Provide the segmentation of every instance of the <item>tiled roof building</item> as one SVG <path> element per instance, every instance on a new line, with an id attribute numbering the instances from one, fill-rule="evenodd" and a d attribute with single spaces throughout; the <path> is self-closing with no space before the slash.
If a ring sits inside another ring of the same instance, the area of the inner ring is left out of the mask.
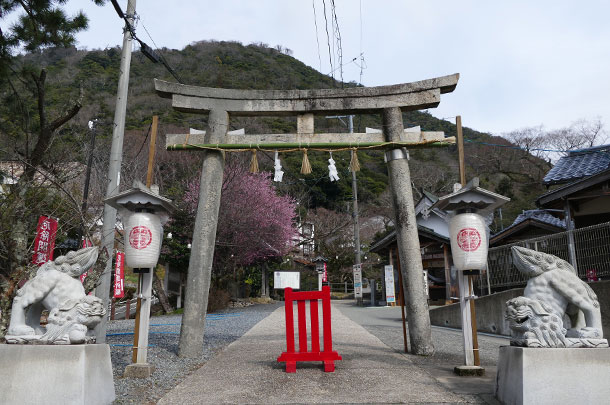
<path id="1" fill-rule="evenodd" d="M 541 208 L 563 210 L 566 216 L 574 220 L 575 229 L 610 221 L 610 144 L 596 147 L 572 151 L 560 159 L 554 167 L 548 172 L 543 181 L 546 186 L 557 185 L 561 186 L 551 189 L 537 199 L 536 204 Z"/>
<path id="2" fill-rule="evenodd" d="M 549 234 L 565 231 L 566 227 L 565 220 L 554 216 L 548 211 L 540 208 L 536 210 L 528 210 L 521 212 L 510 226 L 492 236 L 490 240 L 490 245 L 495 246 L 507 244 L 522 240 Z"/>
<path id="3" fill-rule="evenodd" d="M 546 175 L 543 180 L 543 184 L 547 186 L 572 182 L 598 173 L 606 170 L 610 168 L 610 144 L 586 149 L 570 151 L 567 156 L 562 157 Z"/>

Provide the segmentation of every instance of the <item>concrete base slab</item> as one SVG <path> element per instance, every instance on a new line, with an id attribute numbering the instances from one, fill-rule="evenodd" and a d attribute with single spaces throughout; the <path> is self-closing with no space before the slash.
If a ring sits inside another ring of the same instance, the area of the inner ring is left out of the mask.
<path id="1" fill-rule="evenodd" d="M 115 394 L 109 346 L 105 344 L 77 345 L 17 345 L 1 344 L 0 349 L 0 404 L 110 404 L 115 400 Z"/>
<path id="2" fill-rule="evenodd" d="M 454 367 L 454 373 L 460 376 L 484 376 L 485 374 L 485 370 L 483 367 L 477 366 L 468 366 L 464 365 L 462 366 L 458 366 Z"/>
<path id="3" fill-rule="evenodd" d="M 610 397 L 610 348 L 530 348 L 506 346 L 501 346 L 500 350 L 495 391 L 496 397 L 506 405 L 517 404 L 597 404 L 606 403 Z"/>
<path id="4" fill-rule="evenodd" d="M 150 364 L 146 363 L 135 363 L 127 366 L 124 372 L 123 377 L 128 378 L 146 378 L 150 377 L 153 373 L 156 368 Z"/>

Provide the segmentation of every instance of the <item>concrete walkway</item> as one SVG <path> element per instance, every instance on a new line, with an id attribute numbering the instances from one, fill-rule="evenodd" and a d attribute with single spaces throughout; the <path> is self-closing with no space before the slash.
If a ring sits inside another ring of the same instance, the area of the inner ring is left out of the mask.
<path id="1" fill-rule="evenodd" d="M 288 403 L 457 403 L 472 402 L 474 398 L 454 393 L 441 385 L 428 372 L 388 346 L 361 326 L 343 315 L 334 304 L 332 308 L 333 347 L 344 359 L 337 362 L 335 373 L 324 373 L 321 363 L 298 363 L 296 374 L 285 374 L 284 365 L 275 360 L 286 347 L 285 336 L 284 309 L 280 308 L 256 325 L 242 337 L 188 377 L 160 400 L 159 404 L 196 403 L 263 403 L 267 404 Z"/>

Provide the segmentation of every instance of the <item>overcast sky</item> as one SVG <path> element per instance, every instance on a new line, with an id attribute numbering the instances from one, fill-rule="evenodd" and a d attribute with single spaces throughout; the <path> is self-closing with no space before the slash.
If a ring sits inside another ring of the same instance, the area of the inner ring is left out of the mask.
<path id="1" fill-rule="evenodd" d="M 440 118 L 462 115 L 463 125 L 497 134 L 528 126 L 543 125 L 549 129 L 565 126 L 578 119 L 600 117 L 610 128 L 610 26 L 607 22 L 610 11 L 610 2 L 603 0 L 572 1 L 566 0 L 459 1 L 413 0 L 335 0 L 337 17 L 342 40 L 344 80 L 360 81 L 360 68 L 352 60 L 363 52 L 366 63 L 361 82 L 367 86 L 387 85 L 414 81 L 455 73 L 462 75 L 454 93 L 443 95 L 440 107 L 428 111 Z M 157 46 L 180 49 L 192 42 L 203 40 L 236 40 L 243 43 L 262 42 L 274 46 L 279 44 L 292 50 L 295 58 L 324 73 L 331 72 L 322 0 L 258 0 L 254 1 L 222 0 L 139 0 L 135 9 L 141 20 L 137 27 L 138 35 L 152 47 L 152 42 L 143 27 L 147 29 Z M 119 45 L 122 40 L 122 24 L 110 3 L 100 8 L 85 0 L 70 0 L 68 10 L 72 13 L 82 8 L 90 19 L 90 29 L 78 36 L 78 47 L 91 49 Z M 314 3 L 318 26 L 317 39 L 314 15 Z M 331 0 L 326 0 L 329 19 Z M 118 1 L 126 10 L 127 0 Z"/>

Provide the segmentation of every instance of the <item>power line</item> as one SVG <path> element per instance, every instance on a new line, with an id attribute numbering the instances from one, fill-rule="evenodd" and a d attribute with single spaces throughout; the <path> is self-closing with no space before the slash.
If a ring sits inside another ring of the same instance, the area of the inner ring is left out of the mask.
<path id="1" fill-rule="evenodd" d="M 143 148 L 146 143 L 152 127 L 152 123 L 151 123 L 148 128 L 147 133 L 136 155 L 133 159 L 136 160 Z"/>
<path id="2" fill-rule="evenodd" d="M 142 26 L 147 34 L 151 40 L 161 58 L 161 62 L 176 79 L 179 83 L 183 83 L 179 76 L 177 74 L 171 66 L 170 66 L 165 57 L 157 45 L 147 29 L 143 23 L 142 22 Z"/>
<path id="3" fill-rule="evenodd" d="M 328 73 L 327 74 L 327 75 L 331 75 L 332 74 L 343 67 L 348 65 L 352 63 L 359 67 L 358 63 L 355 61 L 359 58 L 355 57 L 353 59 L 348 62 L 337 67 L 333 70 Z"/>
<path id="4" fill-rule="evenodd" d="M 312 0 L 312 4 L 314 17 L 314 21 L 316 34 L 317 50 L 320 68 L 319 71 L 322 72 L 322 64 L 321 60 L 320 47 L 318 33 L 317 18 L 315 6 L 315 0 Z"/>
<path id="5" fill-rule="evenodd" d="M 330 9 L 330 20 L 331 24 L 330 25 L 330 29 L 332 36 L 331 42 L 332 48 L 332 57 L 334 65 L 335 66 L 337 66 L 337 57 L 335 49 L 336 44 L 335 43 L 336 34 L 335 33 L 335 21 L 333 17 L 332 6 Z"/>
<path id="6" fill-rule="evenodd" d="M 333 71 L 334 73 L 332 57 L 333 53 L 331 51 L 331 43 L 329 34 L 328 29 L 328 22 L 326 10 L 326 5 L 325 0 L 321 0 L 323 1 L 323 5 L 325 24 L 325 28 L 327 39 L 327 43 L 329 55 L 329 60 L 332 77 L 334 81 L 334 76 Z"/>
<path id="7" fill-rule="evenodd" d="M 362 84 L 363 71 L 366 69 L 366 63 L 364 57 L 364 53 L 362 48 L 363 40 L 363 28 L 362 7 L 362 0 L 360 0 L 359 4 L 360 18 L 360 65 L 356 64 L 356 65 L 360 67 L 359 83 Z"/>
<path id="8" fill-rule="evenodd" d="M 342 46 L 341 39 L 341 35 L 339 27 L 338 20 L 336 12 L 335 1 L 331 0 L 331 10 L 333 21 L 333 26 L 334 28 L 333 35 L 336 40 L 337 46 L 337 55 L 339 60 L 340 72 L 341 86 L 343 87 L 344 84 L 342 64 L 343 64 Z"/>
<path id="9" fill-rule="evenodd" d="M 174 70 L 165 59 L 161 54 L 161 58 L 156 54 L 154 50 L 140 39 L 136 36 L 135 28 L 129 20 L 128 17 L 130 17 L 123 12 L 120 6 L 116 0 L 111 0 L 112 4 L 120 18 L 124 20 L 126 25 L 126 29 L 130 32 L 132 38 L 137 41 L 140 45 L 142 54 L 154 63 L 161 62 L 164 66 L 169 72 L 178 82 L 182 84 L 183 82 Z M 144 26 L 144 28 L 152 41 L 152 38 L 148 32 Z M 133 19 L 137 18 L 134 14 Z M 154 45 L 154 39 L 153 42 Z"/>

